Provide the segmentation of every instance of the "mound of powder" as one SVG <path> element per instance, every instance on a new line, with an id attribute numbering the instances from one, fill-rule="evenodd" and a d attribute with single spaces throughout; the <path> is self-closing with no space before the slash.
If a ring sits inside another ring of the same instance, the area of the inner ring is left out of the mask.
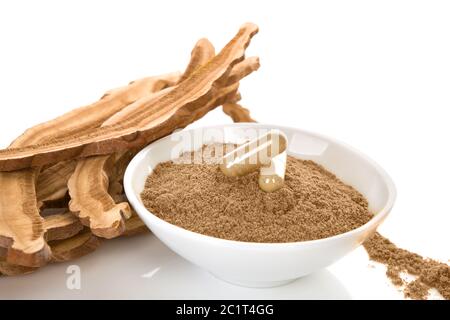
<path id="1" fill-rule="evenodd" d="M 141 197 L 146 208 L 161 219 L 191 231 L 219 238 L 250 242 L 264 242 L 271 243 L 305 241 L 328 237 L 352 230 L 368 222 L 372 216 L 368 209 L 368 202 L 358 191 L 341 181 L 337 177 L 314 162 L 288 157 L 285 180 L 285 184 L 278 192 L 266 193 L 258 187 L 258 172 L 234 179 L 226 176 L 217 168 L 224 151 L 218 152 L 217 145 L 209 145 L 196 152 L 181 155 L 182 161 L 160 163 L 148 178 Z M 187 159 L 203 159 L 202 163 L 193 163 Z"/>
<path id="2" fill-rule="evenodd" d="M 424 258 L 419 255 L 400 248 L 378 233 L 377 233 L 363 244 L 371 259 L 377 262 L 384 263 L 387 267 L 387 275 L 391 280 L 394 285 L 403 288 L 405 296 L 414 299 L 426 299 L 430 288 L 435 288 L 446 299 L 450 299 L 450 266 L 444 263 Z M 407 283 L 401 278 L 401 273 L 407 273 L 417 277 L 414 281 Z"/>

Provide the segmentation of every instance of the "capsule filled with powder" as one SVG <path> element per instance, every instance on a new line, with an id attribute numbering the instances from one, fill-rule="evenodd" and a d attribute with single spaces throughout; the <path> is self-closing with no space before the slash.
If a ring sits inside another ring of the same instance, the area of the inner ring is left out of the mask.
<path id="1" fill-rule="evenodd" d="M 267 133 L 238 147 L 224 156 L 223 160 L 220 166 L 221 171 L 227 176 L 233 177 L 244 176 L 261 168 L 259 183 L 262 190 L 269 192 L 277 190 L 284 184 L 284 175 L 286 163 L 286 158 L 287 138 L 280 130 L 272 130 Z"/>
<path id="2" fill-rule="evenodd" d="M 284 151 L 272 159 L 270 165 L 267 167 L 260 167 L 260 174 L 258 180 L 259 187 L 264 191 L 269 192 L 273 192 L 281 188 L 284 184 L 284 180 L 286 168 L 287 157 L 287 153 L 288 152 Z"/>

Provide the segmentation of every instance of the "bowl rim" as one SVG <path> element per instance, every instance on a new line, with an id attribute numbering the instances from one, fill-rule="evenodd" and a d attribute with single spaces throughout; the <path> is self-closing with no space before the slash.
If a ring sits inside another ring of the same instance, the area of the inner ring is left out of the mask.
<path id="1" fill-rule="evenodd" d="M 239 123 L 225 124 L 197 127 L 199 128 L 182 129 L 184 131 L 190 131 L 221 128 L 252 127 L 283 129 L 300 132 L 313 137 L 333 143 L 345 148 L 361 157 L 371 165 L 381 177 L 387 188 L 388 192 L 388 198 L 383 208 L 376 213 L 373 218 L 361 226 L 350 231 L 329 237 L 319 239 L 303 241 L 271 243 L 267 242 L 248 242 L 219 238 L 191 231 L 170 223 L 158 217 L 148 210 L 139 200 L 140 196 L 133 191 L 132 184 L 132 179 L 133 173 L 137 167 L 138 163 L 144 159 L 148 151 L 155 143 L 161 143 L 165 140 L 170 138 L 174 133 L 172 133 L 151 143 L 138 152 L 129 163 L 126 169 L 123 182 L 126 196 L 128 200 L 135 209 L 137 214 L 142 218 L 141 211 L 146 213 L 146 217 L 151 219 L 162 227 L 171 229 L 174 232 L 202 241 L 214 242 L 218 245 L 227 246 L 231 245 L 236 246 L 252 248 L 283 248 L 300 247 L 312 245 L 317 245 L 332 241 L 350 237 L 368 230 L 373 226 L 381 223 L 391 210 L 395 202 L 397 195 L 396 187 L 393 181 L 386 171 L 376 162 L 364 153 L 342 141 L 317 133 L 293 127 L 262 123 L 250 123 L 243 122 Z"/>

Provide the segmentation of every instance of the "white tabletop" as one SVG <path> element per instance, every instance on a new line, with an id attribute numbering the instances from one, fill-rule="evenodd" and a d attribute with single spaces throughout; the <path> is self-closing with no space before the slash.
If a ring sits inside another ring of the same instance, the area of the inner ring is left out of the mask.
<path id="1" fill-rule="evenodd" d="M 333 266 L 280 287 L 257 289 L 235 286 L 222 281 L 188 262 L 171 251 L 154 236 L 149 233 L 129 238 L 106 241 L 93 253 L 75 261 L 50 265 L 32 274 L 15 277 L 4 277 L 0 279 L 0 299 L 207 299 L 339 299 L 362 298 L 402 298 L 401 294 L 386 281 L 381 267 L 374 268 L 369 265 L 364 251 L 360 248 Z M 67 273 L 72 265 L 78 266 L 80 271 L 80 289 L 68 289 L 67 282 L 72 274 Z"/>

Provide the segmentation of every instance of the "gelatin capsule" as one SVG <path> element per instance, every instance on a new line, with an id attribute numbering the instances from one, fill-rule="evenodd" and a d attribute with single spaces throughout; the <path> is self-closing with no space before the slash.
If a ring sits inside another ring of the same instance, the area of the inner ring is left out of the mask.
<path id="1" fill-rule="evenodd" d="M 260 167 L 260 174 L 258 179 L 259 187 L 264 191 L 269 192 L 273 192 L 283 187 L 286 167 L 287 157 L 287 152 L 285 151 L 280 154 L 276 156 L 272 159 L 271 164 L 267 167 Z"/>
<path id="2" fill-rule="evenodd" d="M 272 130 L 261 136 L 238 147 L 224 156 L 220 168 L 225 175 L 230 177 L 243 176 L 258 169 L 263 166 L 270 166 L 272 158 L 284 152 L 287 146 L 287 140 L 285 135 L 279 130 Z"/>
<path id="3" fill-rule="evenodd" d="M 263 191 L 270 192 L 276 191 L 283 186 L 286 166 L 287 154 L 287 138 L 280 130 L 272 130 L 256 139 L 243 144 L 224 156 L 220 168 L 223 173 L 227 176 L 234 177 L 243 176 L 260 169 L 260 174 L 258 182 L 260 187 Z"/>

